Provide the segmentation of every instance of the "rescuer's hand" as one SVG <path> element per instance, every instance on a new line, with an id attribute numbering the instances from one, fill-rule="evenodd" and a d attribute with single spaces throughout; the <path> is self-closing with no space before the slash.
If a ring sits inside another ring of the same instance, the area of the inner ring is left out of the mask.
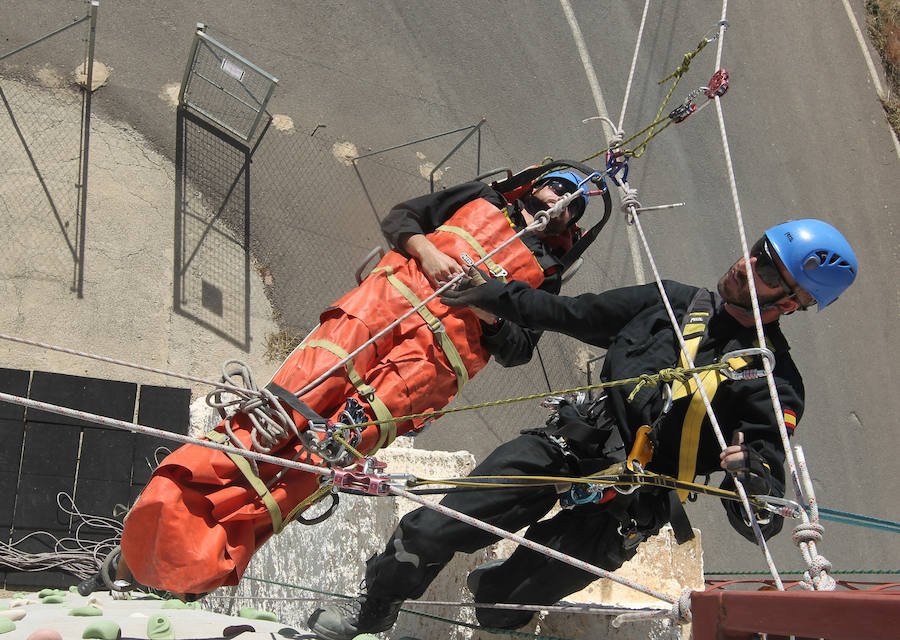
<path id="1" fill-rule="evenodd" d="M 482 308 L 497 297 L 504 286 L 500 281 L 487 278 L 485 273 L 472 266 L 467 271 L 467 277 L 458 284 L 456 288 L 445 291 L 440 299 L 443 304 L 452 307 L 471 307 L 478 317 L 488 324 L 496 323 L 496 316 Z"/>
<path id="2" fill-rule="evenodd" d="M 771 475 L 768 462 L 757 452 L 743 444 L 744 433 L 736 432 L 733 438 L 733 444 L 720 453 L 720 466 L 735 477 L 745 488 L 750 495 L 767 495 L 771 487 L 770 479 Z"/>

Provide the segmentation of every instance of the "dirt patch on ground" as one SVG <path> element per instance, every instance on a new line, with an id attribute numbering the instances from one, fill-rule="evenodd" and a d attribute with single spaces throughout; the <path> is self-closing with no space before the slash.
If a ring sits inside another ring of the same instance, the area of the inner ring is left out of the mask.
<path id="1" fill-rule="evenodd" d="M 894 131 L 900 135 L 900 0 L 867 0 L 866 6 L 868 33 L 874 45 L 880 54 L 885 71 L 888 87 L 886 96 L 881 98 L 889 121 Z"/>

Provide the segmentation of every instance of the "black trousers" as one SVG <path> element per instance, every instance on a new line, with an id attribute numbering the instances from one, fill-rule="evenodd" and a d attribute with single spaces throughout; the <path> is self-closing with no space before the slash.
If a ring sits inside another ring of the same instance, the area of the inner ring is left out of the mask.
<path id="1" fill-rule="evenodd" d="M 441 504 L 512 532 L 527 526 L 526 538 L 608 570 L 615 570 L 634 555 L 636 549 L 626 549 L 618 532 L 619 520 L 605 505 L 585 505 L 562 511 L 549 519 L 539 522 L 556 503 L 558 496 L 554 486 L 480 490 L 447 494 Z M 404 516 L 381 554 L 371 557 L 367 564 L 366 582 L 369 595 L 397 600 L 418 598 L 456 552 L 472 553 L 497 541 L 497 536 L 423 507 Z M 598 576 L 520 546 L 505 562 L 481 575 L 474 601 L 489 603 L 552 604 L 590 584 Z M 577 458 L 565 454 L 560 447 L 542 435 L 526 434 L 498 447 L 470 475 L 543 475 L 576 477 L 581 475 Z M 477 611 L 482 624 L 494 626 L 481 615 L 523 615 L 517 611 L 484 609 Z M 532 616 L 526 612 L 522 625 Z"/>

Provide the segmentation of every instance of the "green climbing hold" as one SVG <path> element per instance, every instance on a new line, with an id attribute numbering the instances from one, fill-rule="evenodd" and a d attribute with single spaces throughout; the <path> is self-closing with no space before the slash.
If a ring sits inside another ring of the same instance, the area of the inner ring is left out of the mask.
<path id="1" fill-rule="evenodd" d="M 7 618 L 0 617 L 0 634 L 3 634 L 12 631 L 16 629 L 15 623 L 11 620 Z"/>
<path id="2" fill-rule="evenodd" d="M 57 594 L 52 594 L 42 598 L 42 603 L 47 604 L 55 604 L 64 602 L 65 596 Z"/>
<path id="3" fill-rule="evenodd" d="M 89 624 L 85 629 L 82 635 L 82 639 L 111 640 L 119 640 L 121 637 L 121 629 L 119 625 L 113 621 L 109 620 L 101 620 Z"/>
<path id="4" fill-rule="evenodd" d="M 14 594 L 13 594 L 12 598 L 15 600 L 27 599 L 31 594 L 23 592 L 18 592 Z"/>
<path id="5" fill-rule="evenodd" d="M 72 593 L 77 593 L 78 591 L 78 590 L 77 586 L 73 585 L 71 585 L 68 589 L 69 592 Z"/>
<path id="6" fill-rule="evenodd" d="M 73 609 L 67 615 L 74 616 L 86 617 L 95 616 L 99 616 L 103 615 L 103 611 L 99 607 L 92 605 L 88 605 Z"/>
<path id="7" fill-rule="evenodd" d="M 57 595 L 57 590 L 50 588 L 45 588 L 38 592 L 38 597 L 43 598 L 52 595 Z"/>
<path id="8" fill-rule="evenodd" d="M 249 607 L 244 607 L 239 610 L 239 616 L 244 618 L 267 621 L 277 622 L 279 621 L 277 617 L 274 613 Z"/>
<path id="9" fill-rule="evenodd" d="M 161 609 L 192 609 L 197 610 L 201 608 L 201 603 L 199 602 L 187 603 L 179 599 L 168 599 L 162 604 Z"/>
<path id="10" fill-rule="evenodd" d="M 149 640 L 175 640 L 174 630 L 170 621 L 164 616 L 157 614 L 149 617 L 147 628 L 147 635 Z"/>

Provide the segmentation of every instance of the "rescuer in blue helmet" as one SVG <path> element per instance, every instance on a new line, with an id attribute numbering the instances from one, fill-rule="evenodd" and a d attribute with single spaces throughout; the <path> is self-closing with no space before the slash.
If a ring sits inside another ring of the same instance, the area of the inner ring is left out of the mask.
<path id="1" fill-rule="evenodd" d="M 781 315 L 815 306 L 820 310 L 835 301 L 855 280 L 858 268 L 855 253 L 843 235 L 830 224 L 814 219 L 802 219 L 783 223 L 768 229 L 749 251 L 763 323 L 769 322 Z M 718 282 L 718 291 L 725 301 L 725 309 L 743 323 L 752 323 L 751 306 L 745 259 L 741 257 Z"/>
<path id="2" fill-rule="evenodd" d="M 523 429 L 518 437 L 499 446 L 471 472 L 474 480 L 513 478 L 504 488 L 447 493 L 440 505 L 511 532 L 527 527 L 524 538 L 612 572 L 634 556 L 639 544 L 669 522 L 678 544 L 694 537 L 683 506 L 691 492 L 727 492 L 721 500 L 728 521 L 738 534 L 757 543 L 757 533 L 767 539 L 781 531 L 784 518 L 754 502 L 746 514 L 736 493 L 736 479 L 756 501 L 785 495 L 783 428 L 790 437 L 802 417 L 805 403 L 804 383 L 779 322 L 780 316 L 815 305 L 821 308 L 831 304 L 854 281 L 859 266 L 848 242 L 833 226 L 818 220 L 797 220 L 772 227 L 720 279 L 716 290 L 664 280 L 665 301 L 654 283 L 568 297 L 534 289 L 524 282 L 474 279 L 466 286 L 444 292 L 440 302 L 451 307 L 471 307 L 534 331 L 556 331 L 606 350 L 600 380 L 611 383 L 596 400 L 573 394 L 560 398 L 545 425 Z M 472 553 L 497 541 L 495 533 L 422 507 L 404 516 L 381 552 L 366 561 L 364 590 L 357 598 L 314 610 L 307 625 L 323 640 L 351 640 L 359 634 L 384 631 L 393 625 L 405 600 L 421 597 L 442 568 L 459 552 Z M 597 574 L 520 545 L 505 560 L 485 564 L 470 572 L 466 582 L 476 604 L 551 605 L 595 581 Z M 678 332 L 695 367 L 725 362 L 735 375 L 704 375 L 702 386 L 676 380 L 671 386 L 633 383 L 635 379 L 674 367 L 686 367 Z M 518 629 L 534 618 L 531 610 L 476 605 L 476 617 L 483 626 L 498 629 Z M 627 464 L 637 465 L 661 482 L 624 481 L 624 486 L 590 488 L 578 482 L 594 474 L 611 479 Z M 751 313 L 751 278 L 760 304 L 766 353 L 758 353 L 759 338 Z M 771 378 L 779 400 L 780 416 L 773 410 L 769 376 L 760 374 L 762 356 L 769 358 Z M 694 483 L 696 478 L 725 471 L 718 489 Z M 717 418 L 719 435 L 703 407 L 708 402 Z M 553 480 L 540 487 L 533 479 Z M 731 445 L 721 447 L 718 435 Z"/>

